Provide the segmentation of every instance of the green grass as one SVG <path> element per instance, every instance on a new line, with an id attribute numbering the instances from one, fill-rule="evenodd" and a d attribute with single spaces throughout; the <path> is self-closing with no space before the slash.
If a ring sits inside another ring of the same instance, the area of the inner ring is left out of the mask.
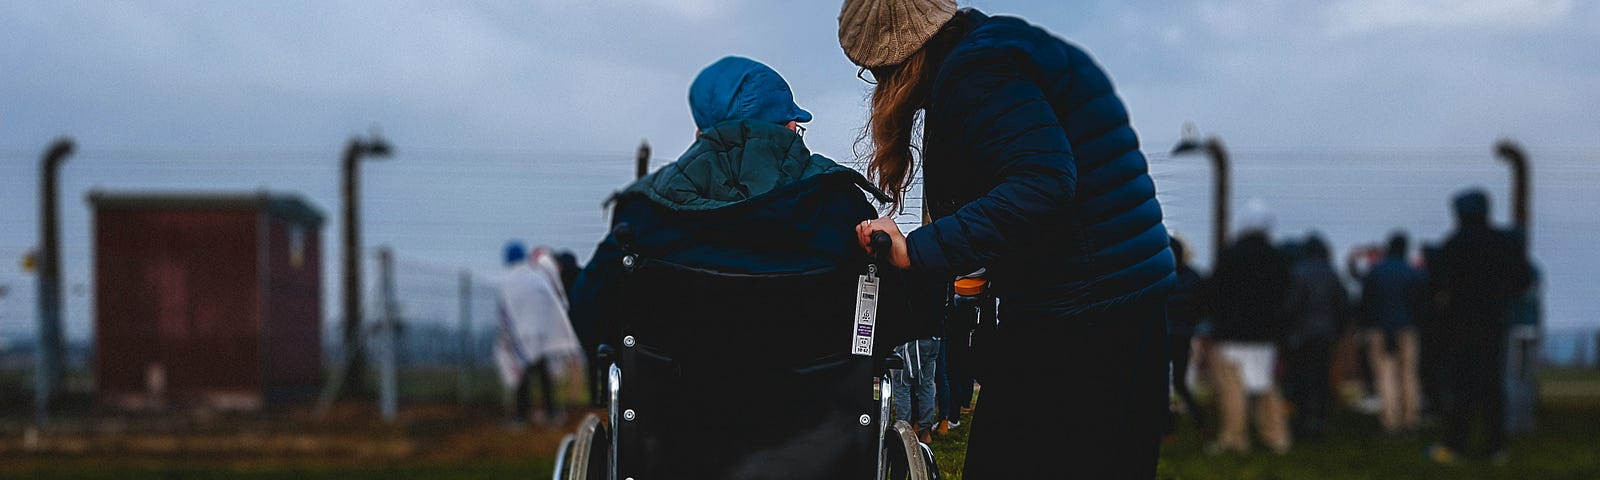
<path id="1" fill-rule="evenodd" d="M 1279 456 L 1259 450 L 1253 454 L 1212 456 L 1202 453 L 1203 440 L 1191 431 L 1163 450 L 1162 478 L 1193 479 L 1299 479 L 1303 478 L 1356 479 L 1600 479 L 1600 448 L 1596 447 L 1595 434 L 1600 432 L 1600 405 L 1546 404 L 1536 434 L 1513 439 L 1510 448 L 1511 462 L 1503 467 L 1495 467 L 1483 458 L 1468 458 L 1448 466 L 1434 465 L 1423 456 L 1424 449 L 1438 437 L 1438 430 L 1427 430 L 1419 434 L 1395 437 L 1383 435 L 1373 417 L 1344 412 L 1336 417 L 1329 435 L 1317 441 L 1300 440 L 1287 455 Z"/>
<path id="2" fill-rule="evenodd" d="M 1600 433 L 1600 405 L 1576 406 L 1550 406 L 1542 417 L 1539 433 L 1513 441 L 1511 463 L 1505 467 L 1493 467 L 1483 460 L 1468 459 L 1453 466 L 1437 466 L 1426 461 L 1421 453 L 1433 435 L 1393 438 L 1379 434 L 1373 418 L 1354 414 L 1340 414 L 1329 437 L 1319 442 L 1297 444 L 1287 456 L 1277 456 L 1263 452 L 1246 455 L 1209 456 L 1201 452 L 1202 439 L 1187 431 L 1163 451 L 1160 478 L 1167 479 L 1569 479 L 1600 479 L 1600 448 L 1596 448 L 1596 433 Z M 121 459 L 111 463 L 101 463 L 80 457 L 48 458 L 34 457 L 25 461 L 5 460 L 0 468 L 0 478 L 147 479 L 456 479 L 539 478 L 550 470 L 549 452 L 537 452 L 522 458 L 492 458 L 479 461 L 453 461 L 440 463 L 408 462 L 380 465 L 298 466 L 256 467 L 197 459 Z M 933 447 L 944 479 L 960 480 L 969 422 L 947 435 L 935 437 Z"/>
<path id="3" fill-rule="evenodd" d="M 958 427 L 950 430 L 949 434 L 942 436 L 935 435 L 933 442 L 930 446 L 934 453 L 942 478 L 959 480 L 961 476 L 971 423 L 970 415 L 962 415 L 962 424 Z"/>
<path id="4" fill-rule="evenodd" d="M 1159 477 L 1165 479 L 1232 479 L 1243 480 L 1296 479 L 1595 479 L 1600 478 L 1600 405 L 1549 404 L 1543 409 L 1537 433 L 1512 440 L 1510 464 L 1497 468 L 1484 459 L 1465 459 L 1452 466 L 1438 466 L 1426 460 L 1422 452 L 1435 439 L 1436 431 L 1392 438 L 1381 433 L 1374 417 L 1345 412 L 1336 417 L 1330 435 L 1318 441 L 1301 441 L 1285 456 L 1276 456 L 1262 449 L 1247 455 L 1228 454 L 1213 456 L 1201 452 L 1204 439 L 1191 429 L 1185 430 L 1163 449 Z M 944 479 L 960 480 L 969 422 L 945 436 L 935 437 L 932 446 Z"/>
<path id="5" fill-rule="evenodd" d="M 418 479 L 449 479 L 454 480 L 547 478 L 552 467 L 551 459 L 543 457 L 519 459 L 492 459 L 479 461 L 439 464 L 399 464 L 384 466 L 326 467 L 287 468 L 277 467 L 264 468 L 195 462 L 175 467 L 170 460 L 157 460 L 142 464 L 135 462 L 108 469 L 90 462 L 72 461 L 25 464 L 7 464 L 0 468 L 0 478 L 35 479 L 55 478 L 92 480 L 101 479 L 135 480 L 229 479 L 252 480 L 297 479 L 399 480 Z"/>
<path id="6" fill-rule="evenodd" d="M 1165 479 L 1229 479 L 1252 480 L 1285 479 L 1600 479 L 1600 395 L 1587 394 L 1600 388 L 1600 371 L 1560 370 L 1543 374 L 1545 395 L 1537 433 L 1512 440 L 1510 465 L 1498 468 L 1481 459 L 1467 459 L 1451 466 L 1437 466 L 1425 460 L 1422 450 L 1438 436 L 1435 430 L 1411 436 L 1391 437 L 1381 434 L 1374 417 L 1346 412 L 1335 415 L 1329 436 L 1317 441 L 1299 441 L 1288 455 L 1278 456 L 1262 451 L 1246 455 L 1209 456 L 1201 452 L 1205 438 L 1186 428 L 1163 450 L 1159 477 Z M 552 452 L 543 447 L 518 447 L 441 457 L 426 454 L 448 446 L 433 442 L 417 457 L 392 462 L 327 459 L 217 459 L 174 457 L 32 456 L 0 453 L 0 478 L 253 479 L 431 479 L 544 478 L 550 470 Z M 970 417 L 948 435 L 935 437 L 932 445 L 944 479 L 960 480 L 970 424 Z M 485 445 L 499 445 L 509 441 L 534 446 L 524 436 L 553 436 L 559 432 L 507 433 L 488 428 Z M 454 444 L 449 432 L 418 433 L 436 428 L 456 432 L 462 426 L 436 419 L 428 425 L 413 425 L 412 432 Z"/>
<path id="7" fill-rule="evenodd" d="M 1437 428 L 1409 436 L 1391 437 L 1382 433 L 1375 417 L 1348 412 L 1336 414 L 1327 437 L 1314 441 L 1300 440 L 1287 455 L 1277 456 L 1260 449 L 1254 454 L 1209 456 L 1201 451 L 1207 438 L 1186 427 L 1163 450 L 1159 474 L 1161 479 L 1218 479 L 1259 480 L 1282 479 L 1576 479 L 1600 480 L 1600 372 L 1589 370 L 1551 370 L 1542 374 L 1544 399 L 1535 433 L 1511 440 L 1511 463 L 1499 468 L 1480 458 L 1468 458 L 1449 466 L 1434 465 L 1422 453 L 1439 435 Z M 965 420 L 962 426 L 943 437 L 935 437 L 932 446 L 944 479 L 960 480 L 970 421 Z"/>

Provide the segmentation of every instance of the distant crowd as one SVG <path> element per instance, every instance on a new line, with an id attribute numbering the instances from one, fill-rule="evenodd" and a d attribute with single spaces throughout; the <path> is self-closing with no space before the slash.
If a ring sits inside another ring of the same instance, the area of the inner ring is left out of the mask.
<path id="1" fill-rule="evenodd" d="M 1531 351 L 1529 330 L 1537 324 L 1536 275 L 1520 229 L 1496 229 L 1489 224 L 1489 198 L 1483 191 L 1470 190 L 1454 198 L 1455 228 L 1442 242 L 1413 251 L 1407 233 L 1396 230 L 1383 248 L 1354 249 L 1344 263 L 1349 282 L 1339 274 L 1327 243 L 1318 233 L 1275 242 L 1272 237 L 1272 216 L 1259 201 L 1248 205 L 1230 244 L 1222 250 L 1209 277 L 1191 267 L 1181 241 L 1172 241 L 1179 262 L 1177 286 L 1169 304 L 1168 342 L 1178 409 L 1201 431 L 1205 431 L 1204 412 L 1188 388 L 1191 358 L 1213 395 L 1220 423 L 1205 450 L 1213 454 L 1249 452 L 1253 442 L 1247 425 L 1253 423 L 1261 444 L 1276 454 L 1286 453 L 1297 439 L 1313 441 L 1328 432 L 1330 412 L 1341 398 L 1357 409 L 1375 410 L 1382 429 L 1392 435 L 1411 434 L 1434 422 L 1443 428 L 1426 454 L 1434 462 L 1451 463 L 1465 453 L 1487 455 L 1496 465 L 1507 462 L 1507 428 L 1528 428 L 1532 409 L 1520 403 L 1508 412 L 1508 395 L 1532 379 L 1523 351 Z M 1468 438 L 1475 419 L 1481 419 L 1486 439 L 1481 448 L 1469 449 Z M 1351 393 L 1337 390 L 1345 383 L 1360 387 Z"/>

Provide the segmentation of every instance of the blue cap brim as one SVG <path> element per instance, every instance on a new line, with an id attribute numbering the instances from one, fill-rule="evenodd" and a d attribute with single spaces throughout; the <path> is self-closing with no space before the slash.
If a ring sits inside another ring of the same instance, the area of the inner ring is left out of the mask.
<path id="1" fill-rule="evenodd" d="M 811 113 L 795 105 L 794 112 L 793 121 L 800 123 L 806 123 L 811 121 L 813 117 Z"/>

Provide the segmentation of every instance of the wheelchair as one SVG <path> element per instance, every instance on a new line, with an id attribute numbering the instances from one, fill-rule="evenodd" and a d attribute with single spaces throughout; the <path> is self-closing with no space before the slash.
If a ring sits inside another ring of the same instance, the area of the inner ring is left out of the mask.
<path id="1" fill-rule="evenodd" d="M 557 480 L 746 479 L 937 479 L 939 474 L 931 451 L 904 421 L 891 421 L 888 371 L 903 367 L 898 357 L 852 351 L 859 336 L 847 341 L 846 331 L 857 333 L 856 304 L 859 275 L 876 275 L 878 264 L 864 255 L 859 268 L 824 268 L 776 274 L 728 273 L 675 263 L 629 251 L 625 240 L 622 260 L 627 284 L 615 335 L 621 345 L 600 345 L 598 356 L 609 365 L 607 419 L 590 414 L 559 444 L 552 478 Z M 887 244 L 887 236 L 874 235 L 874 244 Z M 893 286 L 881 281 L 885 297 Z"/>

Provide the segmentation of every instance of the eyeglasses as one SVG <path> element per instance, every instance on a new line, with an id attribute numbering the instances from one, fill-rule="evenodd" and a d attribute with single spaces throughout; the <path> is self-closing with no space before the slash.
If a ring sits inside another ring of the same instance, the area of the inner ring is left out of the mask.
<path id="1" fill-rule="evenodd" d="M 868 84 L 875 85 L 878 83 L 874 75 L 865 67 L 861 67 L 857 74 L 857 78 Z"/>
<path id="2" fill-rule="evenodd" d="M 800 124 L 796 124 L 796 128 L 795 131 L 797 135 L 803 138 L 805 135 L 806 130 L 807 130 L 805 126 Z"/>

